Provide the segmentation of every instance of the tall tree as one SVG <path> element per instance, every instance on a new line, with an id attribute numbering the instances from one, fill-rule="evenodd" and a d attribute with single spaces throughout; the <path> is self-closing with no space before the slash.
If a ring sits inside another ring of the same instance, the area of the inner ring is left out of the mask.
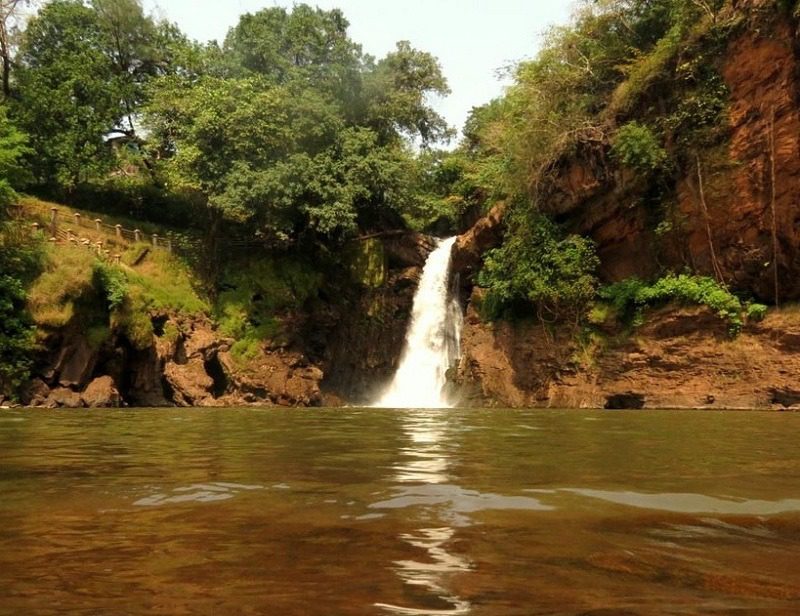
<path id="1" fill-rule="evenodd" d="M 12 33 L 15 27 L 23 6 L 29 4 L 29 0 L 0 0 L 0 61 L 2 64 L 2 88 L 3 96 L 6 100 L 10 95 L 11 91 L 10 86 L 10 77 L 12 62 Z"/>
<path id="2" fill-rule="evenodd" d="M 277 84 L 300 82 L 349 103 L 358 89 L 361 60 L 361 48 L 348 37 L 347 30 L 349 23 L 339 9 L 326 11 L 300 3 L 290 11 L 277 7 L 264 9 L 254 14 L 243 15 L 238 23 L 227 35 L 223 49 L 233 74 L 239 74 L 243 71 L 257 73 Z"/>
<path id="3" fill-rule="evenodd" d="M 97 13 L 77 0 L 56 0 L 46 5 L 30 22 L 23 37 L 19 58 L 19 80 L 20 102 L 15 109 L 20 124 L 31 136 L 31 144 L 38 155 L 32 161 L 39 182 L 54 183 L 69 187 L 108 167 L 111 159 L 103 140 L 104 135 L 118 123 L 124 112 L 120 83 L 111 58 L 107 52 L 107 41 L 99 22 Z"/>
<path id="4" fill-rule="evenodd" d="M 39 253 L 36 245 L 32 245 L 20 225 L 8 220 L 7 207 L 15 197 L 14 187 L 21 187 L 27 179 L 27 173 L 20 159 L 29 152 L 26 137 L 8 119 L 5 107 L 0 107 L 0 395 L 13 395 L 28 373 L 33 344 L 33 328 L 25 309 L 26 296 L 25 284 L 36 268 L 39 260 Z"/>
<path id="5" fill-rule="evenodd" d="M 413 138 L 419 137 L 423 145 L 450 137 L 452 132 L 445 121 L 429 104 L 428 97 L 432 95 L 444 96 L 450 92 L 447 82 L 435 57 L 428 53 L 413 48 L 408 41 L 399 41 L 395 50 L 382 59 L 365 78 L 365 94 L 368 122 L 386 139 L 394 138 L 399 131 Z"/>

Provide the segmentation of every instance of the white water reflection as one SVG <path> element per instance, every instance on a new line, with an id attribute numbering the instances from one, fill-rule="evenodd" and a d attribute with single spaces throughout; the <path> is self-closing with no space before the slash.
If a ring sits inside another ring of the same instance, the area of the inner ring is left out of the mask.
<path id="1" fill-rule="evenodd" d="M 448 493 L 461 488 L 445 484 L 450 479 L 449 470 L 451 462 L 448 435 L 448 417 L 440 412 L 422 409 L 414 409 L 403 413 L 403 429 L 410 443 L 400 451 L 402 461 L 394 466 L 393 480 L 404 485 L 393 498 L 369 505 L 373 509 L 389 509 L 414 505 L 452 504 L 453 495 Z M 455 531 L 450 525 L 433 528 L 422 528 L 416 533 L 404 533 L 399 536 L 403 541 L 420 550 L 424 550 L 427 558 L 424 562 L 415 560 L 400 560 L 393 563 L 397 575 L 409 586 L 423 589 L 433 597 L 437 607 L 419 608 L 376 602 L 375 606 L 394 614 L 409 615 L 461 615 L 470 613 L 471 604 L 449 590 L 446 583 L 448 576 L 470 570 L 473 566 L 465 557 L 449 552 L 447 547 Z"/>
<path id="2" fill-rule="evenodd" d="M 408 560 L 396 561 L 397 574 L 409 585 L 422 587 L 426 590 L 433 593 L 448 606 L 442 609 L 412 608 L 377 602 L 374 606 L 382 608 L 394 614 L 415 615 L 456 615 L 469 614 L 470 603 L 450 594 L 443 584 L 443 578 L 447 574 L 469 571 L 472 567 L 467 559 L 449 552 L 443 546 L 452 538 L 454 531 L 450 527 L 436 528 L 421 529 L 418 535 L 404 534 L 400 537 L 415 547 L 426 550 L 432 562 L 426 563 Z"/>
<path id="3" fill-rule="evenodd" d="M 238 492 L 263 489 L 262 485 L 250 485 L 227 482 L 210 482 L 212 483 L 195 484 L 174 488 L 171 493 L 159 492 L 140 499 L 134 502 L 134 506 L 156 506 L 187 502 L 211 502 L 232 499 Z"/>

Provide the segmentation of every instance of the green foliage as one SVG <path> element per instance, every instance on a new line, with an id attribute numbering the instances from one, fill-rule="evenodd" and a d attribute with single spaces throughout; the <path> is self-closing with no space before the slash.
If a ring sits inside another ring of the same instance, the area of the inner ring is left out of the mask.
<path id="1" fill-rule="evenodd" d="M 375 238 L 351 243 L 344 256 L 354 279 L 364 286 L 370 288 L 377 288 L 385 283 L 387 274 L 386 257 L 382 240 Z"/>
<path id="2" fill-rule="evenodd" d="M 38 242 L 28 237 L 26 231 L 15 223 L 4 220 L 5 204 L 0 204 L 0 394 L 7 396 L 14 396 L 29 374 L 35 343 L 33 321 L 26 307 L 27 296 L 26 287 L 39 268 L 42 260 L 42 248 Z"/>
<path id="3" fill-rule="evenodd" d="M 85 249 L 69 246 L 49 249 L 43 272 L 35 280 L 29 290 L 28 307 L 37 325 L 48 328 L 59 328 L 70 322 L 76 313 L 76 304 L 81 298 L 94 293 L 94 268 L 96 257 Z"/>
<path id="4" fill-rule="evenodd" d="M 375 127 L 385 140 L 391 140 L 399 131 L 411 137 L 419 137 L 423 145 L 449 137 L 451 133 L 444 119 L 426 104 L 426 97 L 432 94 L 444 96 L 451 93 L 437 61 L 431 54 L 412 48 L 408 41 L 400 41 L 393 52 L 377 63 L 374 70 L 365 75 L 364 82 L 368 123 Z"/>
<path id="5" fill-rule="evenodd" d="M 122 269 L 98 261 L 94 263 L 93 274 L 93 281 L 96 287 L 107 300 L 107 305 L 109 310 L 113 310 L 121 306 L 128 292 L 128 282 L 127 277 Z"/>
<path id="6" fill-rule="evenodd" d="M 760 322 L 766 317 L 768 309 L 766 305 L 758 303 L 749 303 L 746 309 L 747 321 Z"/>
<path id="7" fill-rule="evenodd" d="M 644 173 L 652 173 L 661 169 L 667 161 L 667 153 L 660 145 L 657 138 L 648 127 L 637 122 L 630 122 L 620 128 L 615 136 L 611 153 L 624 165 Z"/>
<path id="8" fill-rule="evenodd" d="M 573 235 L 562 237 L 557 227 L 543 215 L 514 221 L 502 247 L 487 253 L 484 267 L 479 276 L 479 284 L 487 289 L 482 309 L 487 317 L 496 318 L 525 306 L 535 306 L 539 318 L 581 318 L 595 295 L 597 281 L 594 274 L 598 262 L 592 243 L 587 239 Z"/>
<path id="9" fill-rule="evenodd" d="M 111 313 L 110 322 L 112 329 L 121 332 L 136 349 L 143 350 L 151 346 L 154 333 L 150 312 L 150 303 L 140 287 L 132 287 L 121 304 Z"/>
<path id="10" fill-rule="evenodd" d="M 232 76 L 254 73 L 266 77 L 271 84 L 312 83 L 328 95 L 345 103 L 353 103 L 360 85 L 360 72 L 362 64 L 361 49 L 347 35 L 348 22 L 340 10 L 325 11 L 305 4 L 298 4 L 290 11 L 280 7 L 266 8 L 254 14 L 244 14 L 237 25 L 229 31 L 224 43 L 222 63 Z"/>
<path id="11" fill-rule="evenodd" d="M 330 239 L 354 234 L 360 220 L 367 223 L 387 211 L 402 209 L 411 198 L 411 156 L 401 144 L 380 145 L 377 134 L 367 128 L 348 128 L 334 105 L 312 90 L 297 91 L 269 84 L 260 77 L 233 79 L 207 78 L 188 90 L 178 82 L 163 84 L 150 108 L 154 129 L 175 147 L 177 153 L 164 164 L 164 171 L 172 189 L 205 195 L 211 216 L 256 225 L 265 236 L 283 239 L 311 233 Z"/>
<path id="12" fill-rule="evenodd" d="M 320 273 L 306 263 L 290 259 L 264 259 L 259 261 L 231 264 L 230 268 L 223 276 L 221 285 L 222 289 L 214 305 L 214 316 L 219 326 L 220 333 L 234 339 L 233 354 L 240 358 L 252 359 L 265 341 L 272 339 L 281 334 L 281 318 L 298 310 L 309 300 L 316 295 L 322 280 Z"/>
<path id="13" fill-rule="evenodd" d="M 651 307 L 673 302 L 688 305 L 704 305 L 715 311 L 720 318 L 728 322 L 730 332 L 734 335 L 741 331 L 743 309 L 740 300 L 712 278 L 685 274 L 668 274 L 652 284 L 648 284 L 634 278 L 604 287 L 599 292 L 600 297 L 611 304 L 621 317 L 641 321 L 641 310 L 646 307 Z"/>
<path id="14" fill-rule="evenodd" d="M 76 0 L 56 0 L 46 5 L 30 22 L 23 36 L 18 74 L 21 103 L 14 108 L 20 124 L 31 136 L 31 144 L 38 155 L 30 160 L 38 182 L 55 183 L 68 187 L 111 167 L 109 152 L 103 142 L 103 135 L 115 126 L 122 114 L 117 81 L 111 59 L 103 52 L 105 41 L 96 13 Z"/>
<path id="15" fill-rule="evenodd" d="M 99 324 L 92 325 L 86 329 L 86 340 L 90 347 L 94 349 L 98 349 L 111 338 L 112 333 L 108 323 L 101 323 Z"/>

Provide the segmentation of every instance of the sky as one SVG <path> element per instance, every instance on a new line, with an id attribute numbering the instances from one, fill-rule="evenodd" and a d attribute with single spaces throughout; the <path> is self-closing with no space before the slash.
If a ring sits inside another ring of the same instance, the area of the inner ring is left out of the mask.
<path id="1" fill-rule="evenodd" d="M 362 45 L 365 52 L 379 59 L 394 48 L 397 40 L 409 40 L 414 47 L 432 53 L 440 62 L 452 92 L 448 97 L 430 101 L 451 125 L 460 130 L 472 107 L 481 105 L 501 95 L 509 80 L 500 78 L 497 73 L 517 61 L 534 56 L 542 35 L 550 25 L 567 23 L 573 6 L 572 0 L 305 0 L 309 4 L 324 9 L 341 8 L 350 23 L 349 38 Z M 239 15 L 274 6 L 290 7 L 297 2 L 281 0 L 143 0 L 147 11 L 176 23 L 191 38 L 202 41 L 223 40 L 229 28 L 237 23 Z"/>

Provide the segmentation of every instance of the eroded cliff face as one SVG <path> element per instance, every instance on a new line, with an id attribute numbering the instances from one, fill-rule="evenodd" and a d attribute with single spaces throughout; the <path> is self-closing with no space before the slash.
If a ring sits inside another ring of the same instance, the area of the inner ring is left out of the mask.
<path id="1" fill-rule="evenodd" d="M 642 202 L 647 187 L 636 181 L 632 174 L 610 163 L 610 143 L 588 136 L 568 158 L 560 162 L 557 174 L 545 189 L 544 209 L 573 231 L 594 239 L 601 262 L 600 273 L 604 281 L 613 282 L 633 276 L 647 278 L 666 268 L 679 269 L 685 266 L 701 274 L 713 275 L 712 246 L 724 280 L 733 288 L 770 303 L 775 297 L 773 252 L 777 253 L 779 300 L 800 300 L 800 190 L 800 81 L 797 24 L 770 3 L 752 1 L 737 7 L 742 21 L 718 68 L 729 90 L 727 139 L 721 146 L 698 152 L 708 219 L 701 204 L 697 166 L 689 160 L 676 179 L 675 203 L 667 203 L 666 221 L 670 230 L 657 232 L 652 213 Z M 773 185 L 776 241 L 772 240 Z"/>
<path id="2" fill-rule="evenodd" d="M 231 340 L 219 336 L 208 319 L 157 314 L 152 317 L 157 328 L 150 345 L 137 349 L 123 336 L 115 335 L 99 347 L 93 347 L 82 333 L 73 329 L 58 332 L 47 346 L 53 350 L 44 358 L 36 376 L 23 393 L 23 402 L 33 406 L 78 408 L 86 407 L 153 406 L 239 406 L 251 404 L 293 406 L 319 405 L 322 399 L 319 385 L 323 374 L 295 349 L 266 347 L 256 359 L 246 362 L 236 361 L 230 354 Z"/>
<path id="3" fill-rule="evenodd" d="M 777 252 L 778 298 L 781 302 L 800 299 L 800 59 L 797 25 L 790 17 L 775 10 L 773 2 L 755 1 L 738 3 L 744 21 L 730 41 L 719 69 L 730 92 L 728 137 L 723 146 L 699 153 L 708 219 L 700 201 L 697 166 L 689 164 L 676 179 L 676 197 L 667 214 L 672 231 L 657 233 L 651 212 L 642 202 L 643 187 L 630 173 L 609 162 L 610 145 L 601 138 L 588 138 L 558 165 L 558 172 L 547 187 L 543 208 L 571 231 L 590 237 L 596 243 L 603 282 L 615 282 L 634 276 L 647 279 L 668 268 L 677 271 L 686 266 L 700 274 L 714 276 L 711 245 L 725 282 L 733 289 L 770 304 L 775 300 L 774 257 Z M 521 406 L 619 408 L 783 408 L 799 404 L 797 377 L 800 372 L 800 319 L 791 311 L 773 311 L 763 323 L 749 324 L 738 338 L 731 340 L 722 321 L 708 311 L 669 308 L 649 313 L 644 326 L 630 332 L 612 331 L 601 333 L 601 342 L 578 344 L 579 334 L 570 324 L 546 325 L 536 322 L 484 322 L 476 309 L 480 294 L 478 289 L 469 300 L 462 344 L 463 357 L 457 375 L 469 403 Z M 475 240 L 467 233 L 459 241 L 457 252 L 461 249 Z M 772 234 L 774 210 L 776 243 Z"/>
<path id="4" fill-rule="evenodd" d="M 435 243 L 427 236 L 410 233 L 376 239 L 365 269 L 356 275 L 343 269 L 338 279 L 328 281 L 321 295 L 301 312 L 284 317 L 281 336 L 263 342 L 254 357 L 237 357 L 230 351 L 235 341 L 222 336 L 208 317 L 156 312 L 148 315 L 154 332 L 148 344 L 133 345 L 122 333 L 115 331 L 104 343 L 94 346 L 78 321 L 47 333 L 33 379 L 23 391 L 22 402 L 34 406 L 73 408 L 135 406 L 271 406 L 304 407 L 369 401 L 377 387 L 392 376 L 399 358 L 421 268 Z"/>
<path id="5" fill-rule="evenodd" d="M 800 372 L 800 315 L 796 311 L 772 312 L 762 323 L 748 325 L 735 340 L 729 336 L 726 324 L 708 309 L 665 308 L 648 314 L 645 324 L 634 332 L 608 331 L 602 337 L 581 341 L 574 330 L 564 327 L 553 329 L 535 321 L 485 324 L 471 306 L 466 316 L 458 378 L 465 389 L 464 403 L 478 406 L 493 405 L 516 407 L 581 408 L 602 408 L 779 409 L 799 406 L 800 398 L 797 376 Z"/>

